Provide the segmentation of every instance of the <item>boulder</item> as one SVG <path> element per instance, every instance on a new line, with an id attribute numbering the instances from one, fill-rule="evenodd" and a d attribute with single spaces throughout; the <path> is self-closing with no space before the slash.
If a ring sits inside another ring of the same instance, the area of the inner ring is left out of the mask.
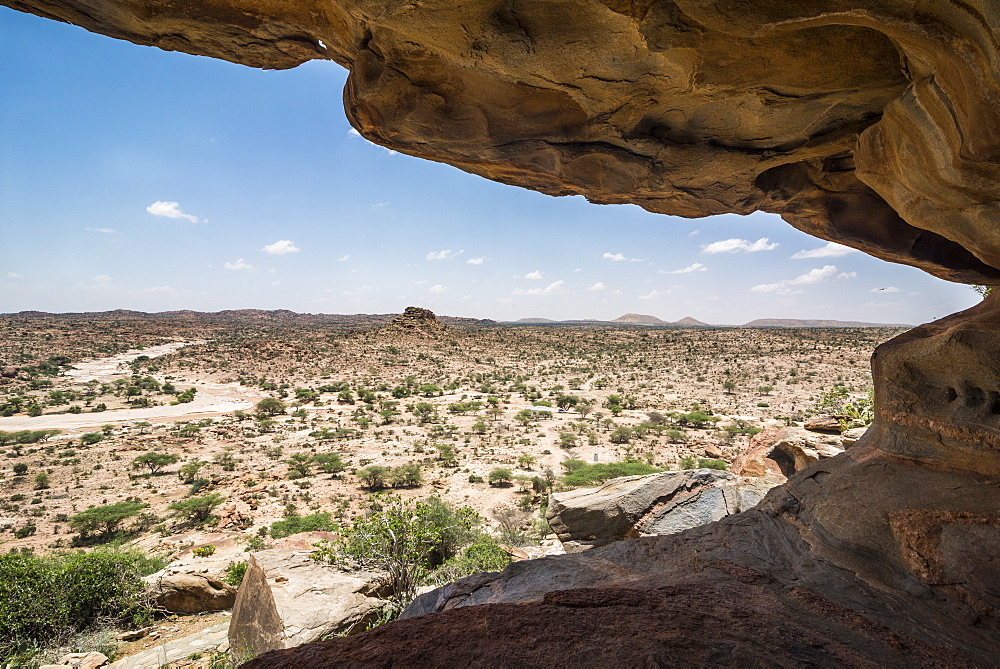
<path id="1" fill-rule="evenodd" d="M 778 480 L 750 481 L 724 471 L 700 469 L 617 478 L 595 488 L 584 488 L 551 495 L 547 515 L 548 523 L 569 552 L 607 544 L 631 536 L 670 534 L 701 525 L 753 507 Z"/>
<path id="2" fill-rule="evenodd" d="M 38 669 L 55 668 L 66 669 L 66 667 L 70 667 L 74 669 L 97 669 L 105 665 L 108 661 L 108 657 L 102 653 L 94 651 L 85 653 L 70 653 L 60 658 L 57 664 L 47 665 L 42 665 Z"/>
<path id="3" fill-rule="evenodd" d="M 218 579 L 204 574 L 180 573 L 163 575 L 150 587 L 149 594 L 154 604 L 172 613 L 196 613 L 229 609 L 235 604 L 237 590 Z"/>
<path id="4" fill-rule="evenodd" d="M 817 432 L 827 432 L 841 434 L 842 428 L 839 417 L 828 415 L 822 415 L 809 418 L 803 424 L 804 429 Z"/>
<path id="5" fill-rule="evenodd" d="M 736 458 L 731 469 L 733 473 L 744 476 L 759 476 L 772 475 L 789 476 L 824 458 L 832 457 L 839 454 L 844 450 L 841 437 L 837 436 L 820 434 L 796 427 L 768 429 L 753 436 L 747 449 Z"/>
<path id="6" fill-rule="evenodd" d="M 363 629 L 366 622 L 376 618 L 389 603 L 377 597 L 385 574 L 365 572 L 348 573 L 312 560 L 306 551 L 265 550 L 252 554 L 237 595 L 229 630 L 230 647 L 241 657 L 252 657 L 269 650 L 288 648 L 319 639 L 331 634 Z"/>
<path id="7" fill-rule="evenodd" d="M 16 378 L 19 372 L 19 369 L 15 367 L 5 367 L 0 370 L 0 377 L 11 379 Z"/>

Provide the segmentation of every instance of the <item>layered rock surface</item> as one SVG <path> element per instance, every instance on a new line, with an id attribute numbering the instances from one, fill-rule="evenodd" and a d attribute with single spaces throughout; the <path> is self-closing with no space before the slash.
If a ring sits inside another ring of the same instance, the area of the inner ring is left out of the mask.
<path id="1" fill-rule="evenodd" d="M 629 537 L 671 534 L 702 525 L 746 510 L 758 504 L 768 490 L 783 479 L 775 476 L 772 482 L 743 479 L 727 472 L 702 469 L 662 473 L 614 479 L 597 488 L 584 488 L 551 495 L 547 513 L 548 523 L 569 552 L 580 549 L 603 545 Z"/>

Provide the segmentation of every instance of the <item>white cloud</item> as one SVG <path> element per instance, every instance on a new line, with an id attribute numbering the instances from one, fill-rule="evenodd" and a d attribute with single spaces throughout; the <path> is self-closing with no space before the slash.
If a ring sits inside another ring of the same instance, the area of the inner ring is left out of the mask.
<path id="1" fill-rule="evenodd" d="M 359 297 L 372 290 L 371 286 L 365 285 L 353 291 L 343 291 L 342 294 L 349 297 Z"/>
<path id="2" fill-rule="evenodd" d="M 465 263 L 475 265 L 481 265 L 486 261 L 486 257 L 475 257 L 467 260 Z"/>
<path id="3" fill-rule="evenodd" d="M 95 232 L 106 234 L 110 234 L 115 232 L 115 230 L 111 228 L 103 227 L 86 227 L 85 230 Z"/>
<path id="4" fill-rule="evenodd" d="M 889 286 L 884 288 L 875 288 L 870 290 L 870 292 L 875 293 L 883 292 L 884 293 L 898 293 L 902 290 L 893 286 Z"/>
<path id="5" fill-rule="evenodd" d="M 450 249 L 445 249 L 440 251 L 427 253 L 426 260 L 430 261 L 435 260 L 444 260 L 456 257 L 465 251 L 461 250 L 455 252 Z"/>
<path id="6" fill-rule="evenodd" d="M 260 250 L 266 253 L 281 255 L 299 252 L 301 249 L 295 246 L 291 240 L 279 240 L 271 244 L 266 245 Z"/>
<path id="7" fill-rule="evenodd" d="M 587 288 L 587 290 L 592 291 L 602 291 L 607 287 L 602 282 L 598 282 Z"/>
<path id="8" fill-rule="evenodd" d="M 193 223 L 199 223 L 200 219 L 194 215 L 188 214 L 181 210 L 178 202 L 166 201 L 156 201 L 147 207 L 146 211 L 152 215 L 175 219 L 180 219 L 187 220 Z"/>
<path id="9" fill-rule="evenodd" d="M 528 273 L 524 276 L 525 279 L 534 280 L 539 280 L 543 279 L 543 273 L 539 270 L 535 270 L 535 271 Z"/>
<path id="10" fill-rule="evenodd" d="M 841 257 L 856 252 L 856 249 L 851 248 L 834 242 L 830 242 L 824 246 L 815 249 L 807 250 L 801 250 L 790 257 L 792 259 L 812 259 L 834 257 Z"/>
<path id="11" fill-rule="evenodd" d="M 630 258 L 629 261 L 635 263 L 645 262 L 649 261 L 649 258 Z"/>
<path id="12" fill-rule="evenodd" d="M 348 130 L 349 137 L 350 136 L 362 139 L 386 151 L 391 155 L 395 155 L 398 153 L 394 150 L 392 150 L 372 142 L 366 138 L 358 131 L 353 127 Z"/>
<path id="13" fill-rule="evenodd" d="M 649 294 L 639 296 L 638 299 L 643 300 L 648 300 L 665 295 L 669 295 L 672 291 L 668 290 L 666 291 L 662 291 L 654 289 Z"/>
<path id="14" fill-rule="evenodd" d="M 658 270 L 658 274 L 683 274 L 702 271 L 706 271 L 707 267 L 700 263 L 693 263 L 693 264 L 681 269 L 671 271 L 663 270 Z"/>
<path id="15" fill-rule="evenodd" d="M 432 293 L 439 294 L 444 292 L 448 289 L 446 287 L 440 284 L 434 284 L 428 291 Z"/>
<path id="16" fill-rule="evenodd" d="M 96 283 L 107 283 L 111 281 L 112 277 L 108 275 L 104 274 L 93 276 L 91 280 Z"/>
<path id="17" fill-rule="evenodd" d="M 850 272 L 842 272 L 836 276 L 839 279 L 853 279 L 857 277 L 857 272 L 854 271 Z"/>
<path id="18" fill-rule="evenodd" d="M 605 252 L 601 257 L 604 259 L 612 260 L 613 261 L 618 262 L 626 260 L 626 257 L 621 253 L 615 253 L 613 254 L 609 252 Z"/>
<path id="19" fill-rule="evenodd" d="M 565 283 L 562 279 L 548 284 L 545 288 L 523 289 L 517 289 L 511 293 L 514 295 L 530 295 L 534 296 L 541 295 L 551 295 L 563 292 L 562 287 Z"/>
<path id="20" fill-rule="evenodd" d="M 10 271 L 9 271 L 4 274 L 4 277 L 7 279 L 15 280 L 23 278 L 23 275 Z"/>
<path id="21" fill-rule="evenodd" d="M 836 265 L 827 265 L 821 268 L 815 268 L 806 273 L 792 279 L 787 279 L 771 284 L 759 284 L 750 289 L 754 292 L 775 292 L 784 293 L 791 292 L 788 288 L 789 286 L 808 285 L 813 285 L 825 282 L 835 275 L 837 271 Z"/>
<path id="22" fill-rule="evenodd" d="M 743 252 L 747 253 L 772 250 L 779 245 L 777 242 L 771 243 L 767 237 L 763 237 L 753 242 L 744 239 L 734 238 L 719 241 L 711 243 L 702 247 L 702 253 L 707 254 L 732 253 Z"/>
<path id="23" fill-rule="evenodd" d="M 283 283 L 279 280 L 276 280 L 271 283 L 272 286 L 281 286 L 282 284 Z"/>
<path id="24" fill-rule="evenodd" d="M 351 258 L 351 254 L 348 254 L 338 258 L 337 259 L 338 262 L 345 262 Z"/>
<path id="25" fill-rule="evenodd" d="M 224 263 L 223 267 L 228 270 L 236 271 L 243 270 L 251 270 L 253 266 L 249 263 L 246 262 L 243 258 L 239 258 L 234 262 L 228 262 Z"/>

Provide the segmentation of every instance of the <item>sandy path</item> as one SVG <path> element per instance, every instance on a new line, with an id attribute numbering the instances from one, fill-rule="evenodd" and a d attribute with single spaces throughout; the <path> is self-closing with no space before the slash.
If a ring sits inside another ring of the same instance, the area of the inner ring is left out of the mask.
<path id="1" fill-rule="evenodd" d="M 171 422 L 216 416 L 235 411 L 250 409 L 264 394 L 237 384 L 202 383 L 192 379 L 189 383 L 198 387 L 194 402 L 134 409 L 118 409 L 95 413 L 45 415 L 34 417 L 23 415 L 0 418 L 0 430 L 7 431 L 53 429 L 72 431 L 112 424 L 129 423 L 139 421 L 158 422 Z M 78 363 L 64 374 L 78 384 L 93 380 L 105 382 L 127 375 L 131 371 L 124 365 L 143 355 L 153 358 L 173 352 L 185 346 L 200 342 L 186 342 L 182 341 L 128 352 L 92 361 Z M 188 386 L 174 382 L 181 391 Z M 156 376 L 158 381 L 163 382 L 164 378 Z"/>

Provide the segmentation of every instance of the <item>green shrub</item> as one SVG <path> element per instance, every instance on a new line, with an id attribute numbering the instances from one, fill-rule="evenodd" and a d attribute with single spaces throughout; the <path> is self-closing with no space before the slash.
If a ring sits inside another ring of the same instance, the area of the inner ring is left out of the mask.
<path id="1" fill-rule="evenodd" d="M 502 487 L 509 485 L 512 478 L 512 473 L 510 470 L 502 468 L 497 468 L 490 472 L 488 479 L 491 486 Z"/>
<path id="2" fill-rule="evenodd" d="M 239 587 L 246 574 L 248 563 L 246 560 L 232 563 L 226 566 L 222 580 L 234 587 Z"/>
<path id="3" fill-rule="evenodd" d="M 295 514 L 286 516 L 284 520 L 273 523 L 270 529 L 270 538 L 277 539 L 304 532 L 315 531 L 331 531 L 335 529 L 336 525 L 329 512 L 325 512 L 302 516 Z"/>
<path id="4" fill-rule="evenodd" d="M 144 597 L 145 587 L 141 579 L 141 557 L 137 553 L 114 551 L 39 556 L 13 553 L 0 556 L 0 657 L 15 661 L 20 654 L 29 653 L 41 647 L 58 643 L 93 625 L 112 623 L 139 627 L 149 622 L 152 612 Z"/>
<path id="5" fill-rule="evenodd" d="M 213 543 L 193 549 L 192 553 L 196 557 L 209 557 L 215 553 L 216 549 Z"/>
<path id="6" fill-rule="evenodd" d="M 579 487 L 600 484 L 610 479 L 619 477 L 650 474 L 663 471 L 644 462 L 627 460 L 622 462 L 593 464 L 579 467 L 562 477 L 562 481 L 568 486 Z"/>
<path id="7" fill-rule="evenodd" d="M 181 515 L 194 522 L 203 522 L 207 520 L 215 508 L 226 499 L 220 494 L 209 494 L 197 497 L 193 497 L 175 502 L 169 505 L 168 509 L 177 511 L 179 515 Z"/>

